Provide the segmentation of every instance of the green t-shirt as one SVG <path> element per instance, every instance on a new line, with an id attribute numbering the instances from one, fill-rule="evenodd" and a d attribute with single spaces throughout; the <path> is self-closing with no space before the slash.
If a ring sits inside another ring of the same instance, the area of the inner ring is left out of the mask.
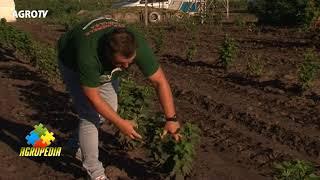
<path id="1" fill-rule="evenodd" d="M 64 65 L 69 68 L 78 73 L 80 78 L 80 83 L 85 86 L 92 87 L 96 87 L 117 77 L 122 69 L 121 68 L 117 68 L 112 64 L 111 60 L 103 60 L 102 55 L 103 54 L 101 45 L 103 37 L 112 31 L 114 27 L 123 27 L 125 26 L 112 19 L 104 18 L 99 18 L 89 22 L 85 22 L 78 25 L 74 28 L 63 35 L 59 40 L 58 44 L 59 58 Z M 155 56 L 142 35 L 130 28 L 126 28 L 134 34 L 138 47 L 136 51 L 136 56 L 134 60 L 146 78 L 155 73 L 160 66 L 156 60 Z"/>

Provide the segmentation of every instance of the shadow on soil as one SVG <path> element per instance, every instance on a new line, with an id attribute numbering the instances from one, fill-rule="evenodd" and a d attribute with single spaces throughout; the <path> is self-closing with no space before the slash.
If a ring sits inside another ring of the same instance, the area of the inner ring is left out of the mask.
<path id="1" fill-rule="evenodd" d="M 52 130 L 55 134 L 55 146 L 62 146 L 67 140 L 67 136 L 78 126 L 78 120 L 71 110 L 72 109 L 68 94 L 63 92 L 58 91 L 48 85 L 48 81 L 43 78 L 37 73 L 22 65 L 13 58 L 9 58 L 8 63 L 9 66 L 0 69 L 6 78 L 18 80 L 27 80 L 32 82 L 25 85 L 15 85 L 20 93 L 19 99 L 27 104 L 33 111 L 27 118 L 32 120 L 31 124 L 43 123 L 47 128 Z M 158 173 L 146 162 L 141 160 L 129 158 L 125 152 L 121 152 L 117 146 L 117 142 L 112 134 L 102 131 L 99 132 L 105 148 L 100 150 L 100 159 L 103 160 L 104 165 L 112 165 L 125 170 L 129 177 L 141 179 L 159 179 Z M 21 146 L 25 145 L 26 147 L 25 137 L 33 128 L 33 127 L 14 122 L 13 120 L 0 118 L 0 140 L 6 143 L 15 151 L 19 154 Z M 81 163 L 67 155 L 58 158 L 36 158 L 30 157 L 28 158 L 38 163 L 44 163 L 49 166 L 58 171 L 72 174 L 73 176 L 77 178 L 85 176 L 85 174 L 81 167 Z M 5 132 L 16 135 L 17 140 L 8 136 Z"/>
<path id="2" fill-rule="evenodd" d="M 261 81 L 261 82 L 251 78 L 246 77 L 239 73 L 231 73 L 226 76 L 225 80 L 244 86 L 248 86 L 248 85 L 257 89 L 265 90 L 264 89 L 264 88 L 269 87 L 279 89 L 284 91 L 285 92 L 290 94 L 291 95 L 301 95 L 302 93 L 302 89 L 296 84 L 290 87 L 287 87 L 287 85 L 285 83 L 278 79 L 263 81 Z"/>
<path id="3" fill-rule="evenodd" d="M 192 62 L 182 58 L 179 56 L 172 55 L 166 54 L 162 56 L 161 57 L 162 60 L 166 60 L 170 61 L 170 62 L 178 65 L 189 66 L 194 66 L 205 67 L 214 69 L 218 69 L 222 68 L 220 66 L 216 64 L 212 64 L 206 63 L 202 61 L 198 61 Z"/>

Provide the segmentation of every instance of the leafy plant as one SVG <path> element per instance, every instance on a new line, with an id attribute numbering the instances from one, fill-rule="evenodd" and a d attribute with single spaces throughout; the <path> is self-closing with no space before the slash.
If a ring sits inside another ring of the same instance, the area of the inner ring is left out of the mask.
<path id="1" fill-rule="evenodd" d="M 150 146 L 153 156 L 155 160 L 162 168 L 165 172 L 169 172 L 171 177 L 175 176 L 177 177 L 181 176 L 185 176 L 191 173 L 193 161 L 195 156 L 195 146 L 199 143 L 200 139 L 200 129 L 196 126 L 190 123 L 186 123 L 182 128 L 180 132 L 183 138 L 178 143 L 169 135 L 165 136 L 162 140 L 161 137 L 162 129 L 156 129 L 156 135 L 153 140 Z"/>
<path id="2" fill-rule="evenodd" d="M 308 49 L 306 53 L 304 55 L 304 62 L 300 65 L 299 70 L 299 74 L 298 76 L 303 90 L 305 90 L 311 86 L 313 80 L 315 79 L 320 68 L 320 59 L 318 55 L 316 53 L 314 49 Z"/>
<path id="3" fill-rule="evenodd" d="M 290 161 L 285 161 L 281 163 L 277 164 L 275 164 L 275 179 L 278 180 L 320 180 L 320 176 L 315 175 L 315 169 L 313 165 L 311 163 L 299 160 L 294 160 Z"/>
<path id="4" fill-rule="evenodd" d="M 220 53 L 219 59 L 219 63 L 226 69 L 232 64 L 236 55 L 237 48 L 234 39 L 231 38 L 227 35 L 225 35 L 224 40 L 219 50 L 219 55 Z"/>
<path id="5" fill-rule="evenodd" d="M 252 76 L 260 76 L 262 74 L 264 66 L 263 62 L 261 60 L 261 55 L 253 55 L 249 60 L 248 58 L 247 66 L 247 70 L 249 75 Z"/>
<path id="6" fill-rule="evenodd" d="M 147 133 L 146 124 L 144 123 L 148 121 L 148 117 L 150 106 L 151 98 L 154 94 L 152 90 L 148 87 L 137 85 L 130 77 L 126 77 L 121 79 L 121 85 L 119 95 L 119 107 L 118 112 L 121 117 L 125 119 L 132 120 L 138 127 L 138 132 L 144 137 Z M 138 146 L 142 145 L 142 142 L 132 141 L 128 139 L 118 130 L 116 134 L 119 138 L 119 141 L 125 149 L 132 149 Z"/>

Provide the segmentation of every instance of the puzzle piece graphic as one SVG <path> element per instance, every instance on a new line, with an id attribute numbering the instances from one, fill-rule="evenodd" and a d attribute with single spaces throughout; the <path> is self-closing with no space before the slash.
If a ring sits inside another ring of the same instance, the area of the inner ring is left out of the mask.
<path id="1" fill-rule="evenodd" d="M 43 124 L 39 123 L 41 124 L 37 125 L 34 126 L 35 130 L 34 130 L 39 136 L 40 137 L 43 135 L 45 135 L 45 132 L 48 131 L 47 128 L 44 127 Z"/>
<path id="2" fill-rule="evenodd" d="M 48 146 L 52 143 L 50 142 L 55 140 L 55 137 L 54 137 L 52 132 L 49 133 L 49 131 L 47 131 L 46 130 L 45 135 L 41 136 L 41 138 L 43 142 L 44 144 L 45 142 Z"/>
<path id="3" fill-rule="evenodd" d="M 42 141 L 42 139 L 40 139 L 36 141 L 34 145 L 34 147 L 43 148 L 47 147 L 47 144 Z"/>
<path id="4" fill-rule="evenodd" d="M 31 131 L 30 134 L 25 137 L 27 141 L 27 144 L 30 145 L 34 145 L 36 141 L 40 139 L 38 135 L 35 131 Z"/>

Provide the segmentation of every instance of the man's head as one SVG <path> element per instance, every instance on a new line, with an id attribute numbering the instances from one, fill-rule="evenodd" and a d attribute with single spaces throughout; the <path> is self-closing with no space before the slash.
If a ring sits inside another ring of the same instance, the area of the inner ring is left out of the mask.
<path id="1" fill-rule="evenodd" d="M 136 54 L 137 45 L 135 40 L 134 35 L 125 28 L 115 28 L 107 37 L 105 40 L 104 47 L 107 59 L 108 58 L 110 58 L 113 64 L 118 67 L 126 68 L 132 63 L 134 58 L 135 58 Z"/>

